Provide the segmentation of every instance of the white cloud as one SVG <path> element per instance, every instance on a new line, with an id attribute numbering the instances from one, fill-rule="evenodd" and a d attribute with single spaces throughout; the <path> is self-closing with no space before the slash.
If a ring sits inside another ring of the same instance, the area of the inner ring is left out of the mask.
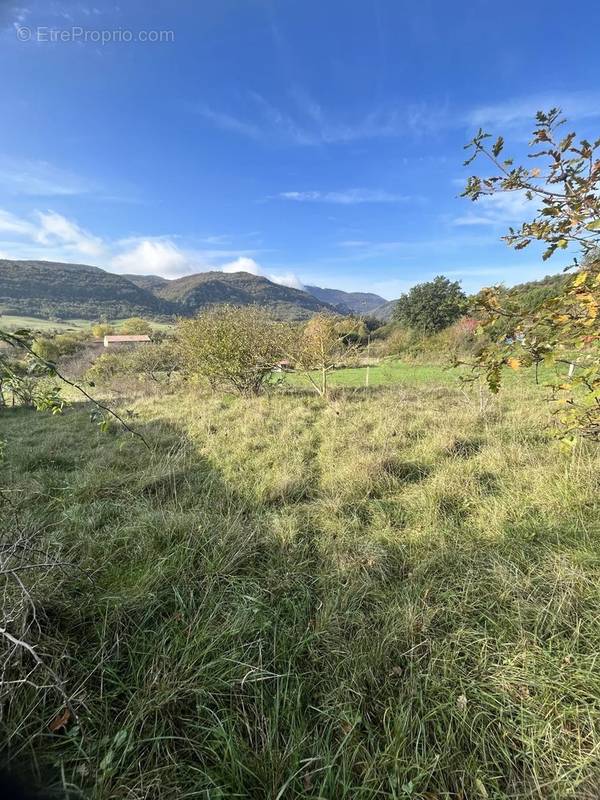
<path id="1" fill-rule="evenodd" d="M 225 264 L 221 267 L 221 271 L 228 273 L 233 273 L 242 271 L 257 276 L 264 275 L 264 271 L 260 265 L 252 258 L 242 256 L 237 258 L 234 260 Z"/>
<path id="2" fill-rule="evenodd" d="M 0 233 L 4 233 L 32 238 L 34 238 L 37 230 L 33 224 L 7 211 L 0 210 Z"/>
<path id="3" fill-rule="evenodd" d="M 483 195 L 474 204 L 475 210 L 453 219 L 453 225 L 464 226 L 495 225 L 508 225 L 512 223 L 519 223 L 535 213 L 535 204 L 527 198 L 523 191 L 513 191 L 508 193 L 493 195 Z"/>
<path id="4" fill-rule="evenodd" d="M 0 209 L 0 233 L 16 237 L 17 241 L 4 243 L 12 244 L 15 249 L 34 249 L 36 258 L 43 257 L 43 253 L 47 250 L 50 256 L 52 252 L 63 257 L 75 257 L 98 258 L 106 252 L 102 239 L 85 230 L 76 223 L 53 211 L 43 212 L 35 212 L 29 220 Z"/>
<path id="5" fill-rule="evenodd" d="M 18 195 L 41 196 L 66 196 L 83 194 L 91 192 L 96 188 L 89 182 L 67 171 L 58 168 L 47 162 L 25 159 L 15 159 L 1 158 L 0 163 L 0 185 L 5 193 Z"/>
<path id="6" fill-rule="evenodd" d="M 246 272 L 256 276 L 262 276 L 275 283 L 297 289 L 304 289 L 303 283 L 294 273 L 290 272 L 279 274 L 269 273 L 257 262 L 252 258 L 242 256 L 221 266 L 221 270 L 226 273 Z"/>
<path id="7" fill-rule="evenodd" d="M 352 188 L 347 190 L 337 191 L 288 191 L 280 193 L 277 197 L 298 202 L 319 202 L 346 205 L 351 205 L 369 203 L 395 203 L 409 201 L 410 197 L 382 190 Z"/>
<path id="8" fill-rule="evenodd" d="M 242 135 L 254 139 L 260 139 L 262 135 L 260 128 L 252 123 L 229 114 L 212 109 L 205 105 L 197 109 L 200 114 L 217 128 Z"/>
<path id="9" fill-rule="evenodd" d="M 102 255 L 105 249 L 102 240 L 82 228 L 76 223 L 55 212 L 49 211 L 47 212 L 37 212 L 37 217 L 39 221 L 39 227 L 35 235 L 36 240 L 41 244 L 60 244 L 84 256 L 97 257 Z"/>
<path id="10" fill-rule="evenodd" d="M 217 110 L 205 105 L 196 109 L 205 119 L 218 128 L 257 140 L 304 146 L 314 146 L 350 143 L 363 140 L 398 137 L 407 134 L 419 134 L 447 126 L 451 119 L 446 103 L 431 104 L 397 103 L 392 102 L 375 106 L 364 112 L 348 117 L 324 108 L 301 86 L 294 86 L 289 89 L 290 109 L 277 106 L 257 92 L 249 92 L 245 99 L 244 113 L 236 115 Z"/>
<path id="11" fill-rule="evenodd" d="M 548 111 L 552 106 L 561 108 L 565 117 L 571 120 L 582 120 L 600 116 L 600 94 L 596 92 L 559 92 L 549 92 L 509 99 L 503 102 L 479 107 L 472 110 L 466 116 L 467 124 L 474 126 L 496 126 L 504 128 L 526 124 L 533 128 L 535 115 L 538 110 Z"/>
<path id="12" fill-rule="evenodd" d="M 110 268 L 120 273 L 143 274 L 153 274 L 168 278 L 177 277 L 193 271 L 193 260 L 187 255 L 170 240 L 159 240 L 145 239 L 136 242 L 134 246 L 113 257 L 110 262 Z"/>
<path id="13" fill-rule="evenodd" d="M 351 116 L 321 105 L 302 86 L 293 86 L 288 91 L 289 103 L 276 105 L 258 92 L 251 92 L 240 102 L 235 113 L 224 112 L 205 105 L 195 109 L 214 127 L 271 145 L 275 143 L 302 146 L 317 146 L 410 136 L 423 136 L 440 130 L 485 127 L 530 131 L 537 111 L 559 106 L 569 120 L 584 120 L 600 117 L 600 95 L 597 91 L 549 92 L 507 99 L 500 103 L 484 105 L 469 109 L 453 107 L 442 97 L 439 102 L 393 102 L 381 103 Z"/>
<path id="14" fill-rule="evenodd" d="M 280 273 L 282 274 L 272 273 L 268 274 L 267 276 L 272 282 L 292 288 L 304 290 L 304 284 L 296 274 L 292 272 Z"/>

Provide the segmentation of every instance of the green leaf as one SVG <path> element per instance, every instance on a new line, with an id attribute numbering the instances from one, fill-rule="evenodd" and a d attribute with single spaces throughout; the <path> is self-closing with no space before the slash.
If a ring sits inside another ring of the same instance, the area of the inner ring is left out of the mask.
<path id="1" fill-rule="evenodd" d="M 593 231 L 600 230 L 600 219 L 593 221 L 585 226 L 587 230 Z"/>
<path id="2" fill-rule="evenodd" d="M 494 145 L 492 149 L 492 152 L 495 157 L 499 156 L 504 146 L 504 140 L 502 136 L 499 136 Z"/>

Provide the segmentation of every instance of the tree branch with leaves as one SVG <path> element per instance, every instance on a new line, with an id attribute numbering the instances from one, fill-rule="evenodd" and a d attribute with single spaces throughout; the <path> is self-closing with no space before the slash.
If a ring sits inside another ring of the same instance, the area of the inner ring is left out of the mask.
<path id="1" fill-rule="evenodd" d="M 559 292 L 532 310 L 523 308 L 518 301 L 508 301 L 500 286 L 485 289 L 476 297 L 475 308 L 482 322 L 482 329 L 491 335 L 492 343 L 484 348 L 472 365 L 475 376 L 484 373 L 491 391 L 499 391 L 505 366 L 514 369 L 540 363 L 556 367 L 556 379 L 548 383 L 554 411 L 564 441 L 573 445 L 578 436 L 600 439 L 600 140 L 577 139 L 575 131 L 559 136 L 565 121 L 559 109 L 554 108 L 547 112 L 537 112 L 529 157 L 536 160 L 536 167 L 515 166 L 513 158 L 502 158 L 505 143 L 502 135 L 495 139 L 481 129 L 466 148 L 472 152 L 464 165 L 470 165 L 480 157 L 494 165 L 494 173 L 488 177 L 470 176 L 462 196 L 477 202 L 481 197 L 514 192 L 522 194 L 538 206 L 534 217 L 503 237 L 509 246 L 521 251 L 537 240 L 547 245 L 542 256 L 544 261 L 570 246 L 576 247 L 581 263 L 575 258 L 570 268 L 575 273 Z M 563 374 L 566 362 L 574 366 L 567 377 Z M 503 328 L 500 336 L 492 336 L 496 327 Z"/>

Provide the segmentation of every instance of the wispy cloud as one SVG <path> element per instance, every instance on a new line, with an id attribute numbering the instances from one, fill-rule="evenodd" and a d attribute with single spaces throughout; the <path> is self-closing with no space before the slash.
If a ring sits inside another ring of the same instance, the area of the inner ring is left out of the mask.
<path id="1" fill-rule="evenodd" d="M 249 121 L 221 111 L 215 110 L 205 105 L 201 105 L 197 110 L 199 114 L 216 127 L 226 131 L 232 132 L 253 139 L 260 139 L 262 136 L 261 130 L 259 126 Z"/>
<path id="2" fill-rule="evenodd" d="M 5 193 L 9 194 L 33 196 L 64 196 L 86 194 L 94 191 L 98 188 L 91 182 L 65 170 L 56 167 L 48 162 L 25 159 L 17 159 L 1 158 L 0 163 L 0 186 Z"/>
<path id="3" fill-rule="evenodd" d="M 36 235 L 37 241 L 44 245 L 50 245 L 57 243 L 85 256 L 96 258 L 102 256 L 105 251 L 105 247 L 101 238 L 92 234 L 73 221 L 55 212 L 37 212 L 38 228 Z"/>
<path id="4" fill-rule="evenodd" d="M 582 120 L 600 117 L 600 93 L 596 91 L 578 91 L 570 92 L 559 91 L 548 92 L 508 99 L 499 103 L 481 106 L 473 109 L 466 114 L 466 123 L 472 126 L 492 126 L 502 128 L 525 125 L 532 126 L 536 111 L 541 110 L 548 110 L 553 107 L 560 107 L 568 120 Z"/>
<path id="5" fill-rule="evenodd" d="M 104 246 L 101 238 L 92 234 L 73 221 L 53 211 L 42 212 L 37 210 L 30 218 L 22 218 L 8 212 L 0 210 L 0 233 L 6 234 L 27 240 L 37 247 L 58 248 L 72 256 L 99 257 L 105 252 Z M 17 246 L 22 243 L 16 242 Z"/>
<path id="6" fill-rule="evenodd" d="M 519 223 L 531 216 L 535 211 L 535 203 L 527 199 L 526 194 L 520 190 L 508 193 L 495 195 L 486 195 L 479 198 L 476 202 L 471 204 L 474 209 L 454 219 L 452 224 L 460 226 L 505 226 L 514 223 Z"/>
<path id="7" fill-rule="evenodd" d="M 0 31 L 9 29 L 14 32 L 14 28 L 20 26 L 27 21 L 31 13 L 30 9 L 17 3 L 9 2 L 0 3 Z"/>
<path id="8" fill-rule="evenodd" d="M 396 203 L 409 201 L 411 197 L 378 189 L 370 189 L 352 188 L 339 191 L 288 191 L 280 193 L 277 197 L 297 202 L 306 202 L 329 203 L 344 205 L 352 205 L 368 203 Z"/>
<path id="9" fill-rule="evenodd" d="M 360 113 L 349 115 L 322 105 L 303 86 L 293 85 L 289 89 L 285 98 L 276 102 L 255 91 L 249 92 L 237 106 L 244 111 L 228 112 L 205 105 L 196 110 L 209 122 L 220 129 L 270 144 L 277 142 L 290 145 L 309 146 L 350 143 L 359 141 L 424 135 L 444 130 L 483 127 L 497 127 L 503 129 L 530 129 L 537 110 L 560 106 L 569 120 L 585 120 L 600 116 L 600 93 L 596 91 L 549 92 L 511 98 L 498 103 L 478 106 L 470 109 L 451 107 L 445 99 L 437 103 L 397 101 L 390 99 Z"/>
<path id="10" fill-rule="evenodd" d="M 434 106 L 422 103 L 391 102 L 378 105 L 360 114 L 342 115 L 316 101 L 304 87 L 294 85 L 288 90 L 285 108 L 255 91 L 248 93 L 243 102 L 244 112 L 230 113 L 204 105 L 196 109 L 204 118 L 218 128 L 245 136 L 251 139 L 305 146 L 355 142 L 362 140 L 396 137 L 405 134 L 422 134 L 447 125 L 449 117 L 447 105 L 443 103 Z"/>

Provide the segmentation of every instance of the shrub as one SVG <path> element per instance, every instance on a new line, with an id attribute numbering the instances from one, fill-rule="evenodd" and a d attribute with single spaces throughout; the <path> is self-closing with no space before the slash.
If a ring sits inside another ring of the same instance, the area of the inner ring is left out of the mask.
<path id="1" fill-rule="evenodd" d="M 87 371 L 86 379 L 96 384 L 115 388 L 116 383 L 132 379 L 138 382 L 150 381 L 157 383 L 168 382 L 171 376 L 180 366 L 179 353 L 170 339 L 163 342 L 144 344 L 134 349 L 110 352 L 102 354 Z"/>
<path id="2" fill-rule="evenodd" d="M 45 338 L 39 338 L 35 340 L 31 348 L 34 354 L 45 361 L 55 363 L 58 359 L 60 352 L 58 345 L 52 339 L 43 337 Z"/>
<path id="3" fill-rule="evenodd" d="M 126 335 L 150 335 L 153 330 L 151 324 L 146 320 L 140 317 L 131 317 L 131 318 L 124 320 L 119 327 L 119 332 Z"/>
<path id="4" fill-rule="evenodd" d="M 263 310 L 254 306 L 241 307 L 221 306 L 206 310 L 193 319 L 181 320 L 177 327 L 176 346 L 185 370 L 191 377 L 204 377 L 213 388 L 220 385 L 245 395 L 261 393 L 276 364 L 285 357 L 290 348 L 290 342 L 293 335 L 291 326 L 274 320 Z"/>
<path id="5" fill-rule="evenodd" d="M 114 333 L 114 327 L 108 323 L 98 323 L 92 326 L 92 331 L 93 335 L 97 338 L 102 338 L 107 335 L 110 335 Z"/>

